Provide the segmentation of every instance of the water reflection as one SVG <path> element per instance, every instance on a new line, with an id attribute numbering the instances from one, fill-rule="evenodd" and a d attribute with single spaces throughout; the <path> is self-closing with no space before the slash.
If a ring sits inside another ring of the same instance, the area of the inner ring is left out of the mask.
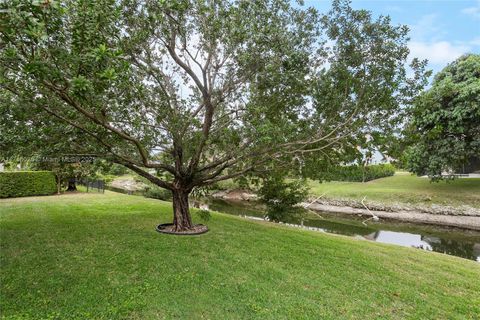
<path id="1" fill-rule="evenodd" d="M 395 244 L 403 246 L 410 246 L 427 250 L 431 251 L 433 249 L 429 242 L 423 240 L 424 237 L 418 234 L 405 233 L 399 232 L 387 231 L 381 230 L 373 233 L 364 237 L 367 239 L 372 240 L 379 242 L 386 243 Z"/>
<path id="2" fill-rule="evenodd" d="M 326 213 L 322 213 L 323 219 L 317 218 L 309 218 L 302 221 L 299 219 L 291 219 L 284 223 L 294 224 L 299 227 L 303 225 L 319 231 L 358 237 L 378 242 L 418 248 L 425 250 L 438 252 L 461 257 L 473 260 L 480 262 L 480 232 L 468 231 L 463 232 L 462 230 L 394 222 L 387 222 L 383 221 L 370 223 L 366 226 L 361 223 L 361 220 L 353 216 L 339 216 Z M 264 214 L 264 207 L 256 203 L 241 201 L 208 200 L 208 205 L 211 210 L 237 215 L 263 218 Z"/>

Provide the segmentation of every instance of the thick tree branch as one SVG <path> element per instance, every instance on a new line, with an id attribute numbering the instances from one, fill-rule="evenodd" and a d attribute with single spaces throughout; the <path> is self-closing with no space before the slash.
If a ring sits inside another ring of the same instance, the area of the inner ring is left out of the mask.
<path id="1" fill-rule="evenodd" d="M 166 46 L 167 49 L 173 59 L 191 78 L 202 93 L 205 97 L 208 93 L 205 87 L 200 80 L 193 70 L 178 56 L 175 49 L 176 45 L 175 46 L 176 38 L 176 32 L 173 32 L 169 42 Z"/>
<path id="2" fill-rule="evenodd" d="M 82 114 L 91 120 L 95 123 L 101 126 L 118 135 L 125 140 L 132 142 L 137 148 L 141 156 L 144 167 L 156 168 L 160 168 L 168 171 L 175 175 L 175 169 L 165 164 L 153 164 L 149 162 L 147 152 L 139 140 L 129 135 L 123 131 L 110 125 L 103 120 L 99 119 L 93 114 L 89 112 L 68 95 L 64 90 L 61 90 L 50 83 L 44 82 L 45 86 L 51 91 L 57 95 L 65 102 L 69 105 L 73 107 Z"/>
<path id="3" fill-rule="evenodd" d="M 151 174 L 137 166 L 128 162 L 116 161 L 117 163 L 121 164 L 135 172 L 141 176 L 147 179 L 153 183 L 161 187 L 169 190 L 173 190 L 173 185 L 170 183 L 166 182 Z"/>

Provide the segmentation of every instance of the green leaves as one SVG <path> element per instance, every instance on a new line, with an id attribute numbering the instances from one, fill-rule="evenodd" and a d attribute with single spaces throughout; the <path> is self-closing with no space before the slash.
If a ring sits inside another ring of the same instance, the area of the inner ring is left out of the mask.
<path id="1" fill-rule="evenodd" d="M 23 66 L 23 70 L 25 73 L 40 76 L 42 76 L 46 68 L 45 67 L 44 63 L 43 63 L 39 61 L 33 61 L 29 63 L 27 63 Z"/>
<path id="2" fill-rule="evenodd" d="M 93 50 L 93 56 L 95 57 L 96 61 L 99 61 L 109 56 L 109 50 L 105 44 L 100 44 L 97 48 Z"/>
<path id="3" fill-rule="evenodd" d="M 92 90 L 92 84 L 88 79 L 81 75 L 80 76 L 73 78 L 71 82 L 72 90 L 75 95 L 81 96 L 86 94 L 90 91 Z"/>
<path id="4" fill-rule="evenodd" d="M 286 0 L 232 1 L 194 1 L 86 0 L 36 3 L 20 0 L 7 0 L 8 13 L 2 21 L 1 41 L 6 45 L 0 53 L 1 82 L 8 92 L 3 99 L 9 107 L 4 127 L 23 124 L 33 145 L 66 152 L 90 152 L 134 167 L 148 167 L 144 174 L 152 178 L 155 171 L 167 180 L 179 179 L 190 187 L 244 174 L 267 163 L 284 164 L 314 163 L 323 169 L 325 161 L 337 162 L 355 159 L 357 145 L 366 145 L 365 133 L 379 133 L 376 141 L 387 141 L 379 136 L 392 134 L 392 126 L 401 124 L 401 107 L 416 95 L 424 65 L 417 60 L 413 66 L 417 79 L 407 79 L 404 66 L 407 52 L 405 27 L 393 26 L 387 17 L 374 19 L 368 11 L 352 9 L 348 1 L 335 1 L 331 12 L 320 21 L 320 14 L 314 9 L 297 6 Z M 7 140 L 25 139 L 17 129 Z M 66 134 L 69 140 L 57 139 Z"/>
<path id="5" fill-rule="evenodd" d="M 288 221 L 289 218 L 302 212 L 301 208 L 295 206 L 301 202 L 305 201 L 308 195 L 308 188 L 305 180 L 294 180 L 287 182 L 284 175 L 277 172 L 270 172 L 270 174 L 262 180 L 262 185 L 259 191 L 260 199 L 267 207 L 267 215 L 270 221 Z"/>
<path id="6" fill-rule="evenodd" d="M 103 71 L 104 72 L 99 73 L 100 78 L 107 80 L 113 81 L 114 80 L 118 78 L 118 74 L 117 76 L 116 71 L 114 68 L 108 68 Z"/>
<path id="7" fill-rule="evenodd" d="M 55 175 L 49 171 L 16 171 L 10 172 L 0 172 L 0 198 L 19 197 L 43 195 L 52 195 L 56 190 Z"/>
<path id="8" fill-rule="evenodd" d="M 420 175 L 427 174 L 434 179 L 440 179 L 443 173 L 450 173 L 458 171 L 469 170 L 469 163 L 479 157 L 480 153 L 480 74 L 480 55 L 471 54 L 462 57 L 450 64 L 443 70 L 436 75 L 431 88 L 420 96 L 415 105 L 409 137 L 414 143 L 408 152 L 408 165 L 411 170 Z"/>

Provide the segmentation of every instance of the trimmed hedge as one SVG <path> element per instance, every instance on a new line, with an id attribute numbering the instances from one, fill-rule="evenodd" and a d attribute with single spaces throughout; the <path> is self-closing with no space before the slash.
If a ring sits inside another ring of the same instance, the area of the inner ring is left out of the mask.
<path id="1" fill-rule="evenodd" d="M 0 198 L 18 197 L 40 195 L 49 195 L 54 194 L 57 190 L 56 181 L 54 173 L 50 171 L 13 171 L 11 172 L 0 172 Z"/>
<path id="2" fill-rule="evenodd" d="M 330 181 L 339 181 L 360 182 L 364 182 L 373 180 L 394 175 L 395 171 L 395 167 L 390 164 L 380 164 L 378 165 L 370 165 L 365 167 L 356 165 L 345 166 L 341 166 L 335 167 L 328 171 L 323 174 L 322 179 Z"/>

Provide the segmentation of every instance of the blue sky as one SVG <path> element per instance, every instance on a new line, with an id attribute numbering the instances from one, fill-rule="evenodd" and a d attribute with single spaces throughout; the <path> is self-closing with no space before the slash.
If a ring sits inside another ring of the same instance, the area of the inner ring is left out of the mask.
<path id="1" fill-rule="evenodd" d="M 429 60 L 429 68 L 435 72 L 439 71 L 449 63 L 465 53 L 480 53 L 480 0 L 352 0 L 352 6 L 357 9 L 361 8 L 372 11 L 374 15 L 390 15 L 394 24 L 407 24 L 410 28 L 410 44 L 411 56 Z M 331 4 L 331 0 L 306 0 L 305 5 L 315 7 L 322 12 L 327 12 Z"/>

